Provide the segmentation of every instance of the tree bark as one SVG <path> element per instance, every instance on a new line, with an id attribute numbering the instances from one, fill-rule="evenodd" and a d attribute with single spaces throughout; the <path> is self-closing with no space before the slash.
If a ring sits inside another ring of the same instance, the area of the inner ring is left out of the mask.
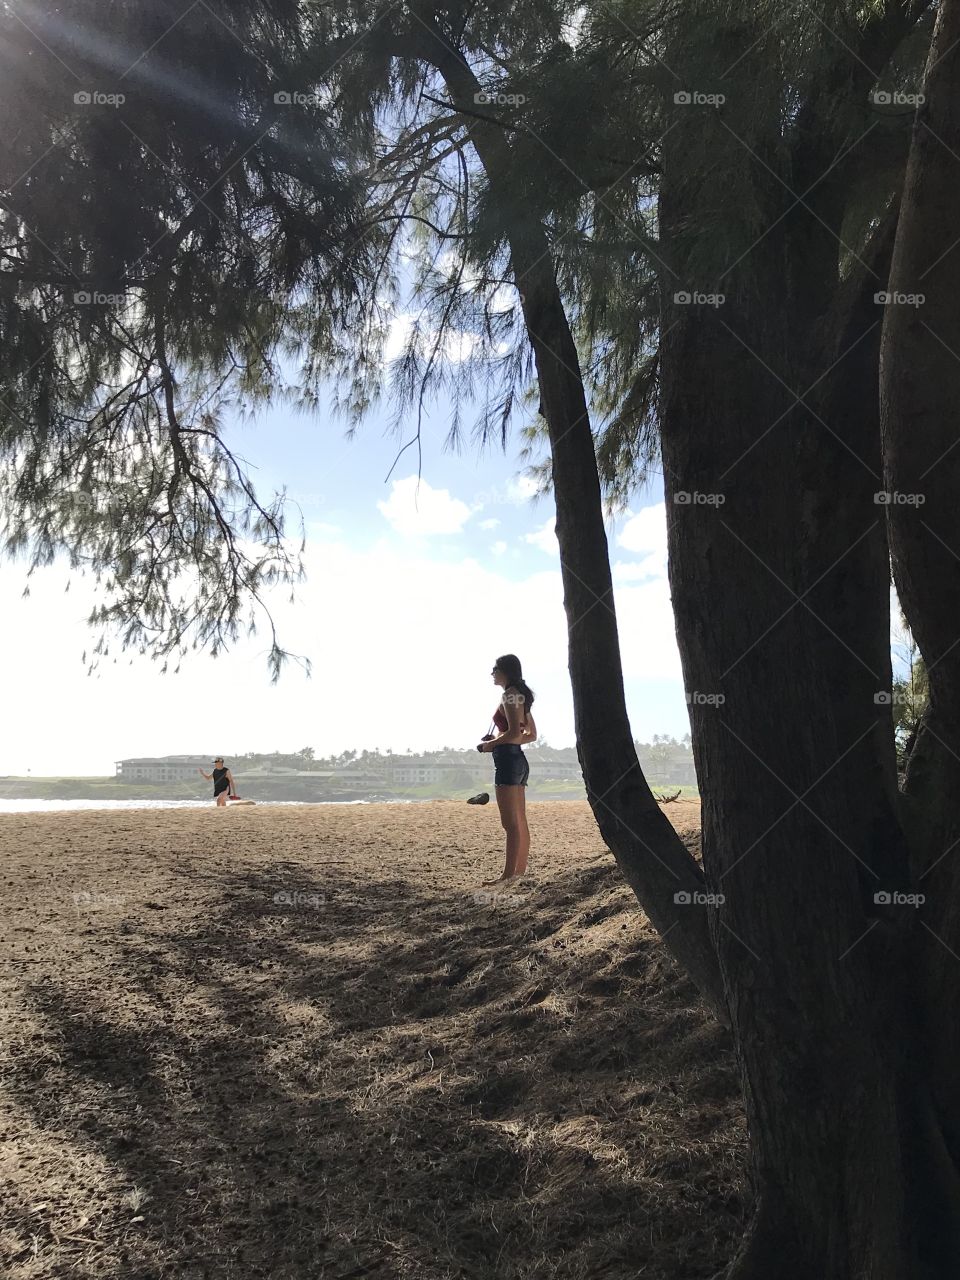
<path id="1" fill-rule="evenodd" d="M 878 409 L 878 325 L 869 302 L 890 249 L 893 220 L 874 239 L 876 284 L 865 274 L 855 294 L 830 307 L 839 276 L 836 242 L 802 224 L 815 211 L 832 226 L 843 208 L 828 193 L 791 214 L 792 193 L 770 173 L 776 146 L 757 134 L 749 104 L 733 100 L 722 120 L 705 115 L 666 134 L 660 204 L 660 239 L 685 288 L 710 291 L 713 282 L 689 278 L 703 254 L 696 238 L 724 232 L 731 244 L 726 307 L 678 307 L 664 298 L 661 419 L 672 591 L 686 686 L 700 694 L 690 705 L 702 799 L 705 874 L 725 894 L 714 928 L 743 1078 L 758 1195 L 756 1221 L 730 1274 L 740 1280 L 770 1275 L 838 1280 L 947 1280 L 960 1261 L 955 1172 L 943 1141 L 917 1040 L 918 1022 L 912 988 L 919 927 L 914 908 L 878 900 L 911 890 L 908 848 L 900 823 L 890 711 L 889 578 L 882 509 L 874 500 L 882 479 Z M 723 228 L 705 226 L 703 210 L 715 209 L 718 175 L 747 166 L 751 201 L 771 230 L 759 243 L 731 217 Z M 689 165 L 687 127 L 707 135 L 714 164 L 708 179 Z"/>
<path id="2" fill-rule="evenodd" d="M 660 243 L 685 287 L 712 283 L 683 277 L 704 254 L 692 237 L 717 236 L 743 253 L 726 290 L 734 302 L 722 315 L 700 308 L 663 308 L 661 416 L 672 590 L 702 797 L 706 887 L 724 898 L 716 912 L 677 910 L 673 895 L 701 884 L 693 862 L 681 853 L 638 768 L 625 713 L 615 613 L 593 442 L 580 370 L 543 228 L 510 193 L 509 143 L 495 126 L 463 114 L 505 218 L 551 440 L 580 759 L 599 827 L 651 918 L 714 1005 L 730 1009 L 754 1148 L 757 1213 L 731 1276 L 811 1280 L 945 1280 L 958 1272 L 960 1236 L 956 1165 L 922 1034 L 928 1014 L 914 996 L 924 953 L 917 911 L 875 897 L 910 891 L 911 862 L 896 789 L 891 722 L 887 550 L 876 495 L 882 474 L 877 402 L 877 335 L 870 329 L 869 276 L 836 315 L 828 312 L 839 274 L 834 238 L 809 222 L 811 208 L 837 231 L 845 193 L 830 182 L 800 209 L 769 171 L 782 163 L 782 138 L 759 138 L 748 106 L 731 102 L 724 131 L 711 132 L 711 180 L 748 166 L 754 189 L 721 226 L 703 225 L 720 201 L 690 165 L 682 128 L 664 135 Z M 455 103 L 468 105 L 480 86 L 438 27 L 420 42 L 420 56 L 439 70 Z M 875 243 L 881 289 L 891 226 Z M 816 176 L 818 156 L 807 147 L 798 170 Z M 724 991 L 717 991 L 708 927 L 719 959 Z M 750 219 L 772 229 L 754 244 Z M 908 802 L 903 811 L 913 845 L 917 837 Z"/>
<path id="3" fill-rule="evenodd" d="M 929 1067 L 937 1115 L 953 1164 L 960 1164 L 960 1104 L 955 1083 L 960 1051 L 960 641 L 960 529 L 957 518 L 960 471 L 958 408 L 960 399 L 960 255 L 956 217 L 960 117 L 960 3 L 944 0 L 938 12 L 923 89 L 925 98 L 915 122 L 889 290 L 896 297 L 916 296 L 914 302 L 887 306 L 883 338 L 882 421 L 887 490 L 896 498 L 888 508 L 894 578 L 903 609 L 928 669 L 930 700 L 911 753 L 905 785 L 917 880 L 926 897 L 920 953 L 924 1055 Z"/>

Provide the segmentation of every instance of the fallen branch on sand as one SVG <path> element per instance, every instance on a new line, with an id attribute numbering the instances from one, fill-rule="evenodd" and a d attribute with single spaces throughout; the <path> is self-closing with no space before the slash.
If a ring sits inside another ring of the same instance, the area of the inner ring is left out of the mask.
<path id="1" fill-rule="evenodd" d="M 663 804 L 672 803 L 680 798 L 682 791 L 681 787 L 675 794 L 668 796 L 654 795 L 658 803 Z"/>

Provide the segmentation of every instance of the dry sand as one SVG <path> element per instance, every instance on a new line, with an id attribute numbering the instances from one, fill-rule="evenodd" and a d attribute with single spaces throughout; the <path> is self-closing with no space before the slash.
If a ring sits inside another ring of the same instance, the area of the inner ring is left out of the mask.
<path id="1" fill-rule="evenodd" d="M 734 1252 L 746 1215 L 743 1123 L 729 1038 L 707 1017 L 623 884 L 585 803 L 531 803 L 532 876 L 496 900 L 471 892 L 503 867 L 497 807 L 437 802 L 420 805 L 95 812 L 0 816 L 2 974 L 0 1271 L 13 1280 L 199 1280 L 498 1277 L 692 1280 L 713 1275 Z M 691 848 L 697 844 L 698 805 L 686 801 L 665 809 Z"/>

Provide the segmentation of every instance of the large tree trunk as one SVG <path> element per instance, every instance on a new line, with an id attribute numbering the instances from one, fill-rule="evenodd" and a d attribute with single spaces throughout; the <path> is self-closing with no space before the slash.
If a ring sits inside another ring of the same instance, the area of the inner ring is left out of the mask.
<path id="1" fill-rule="evenodd" d="M 541 225 L 515 197 L 505 177 L 509 169 L 508 145 L 499 128 L 477 120 L 473 112 L 467 115 L 472 141 L 509 224 L 512 266 L 536 363 L 543 411 L 551 440 L 553 477 L 578 751 L 589 799 L 603 838 L 651 921 L 718 1016 L 727 1020 L 717 960 L 708 925 L 704 876 L 657 803 L 638 763 L 625 704 L 618 630 L 594 443 L 578 355 L 565 312 L 548 241 Z M 472 104 L 481 86 L 460 53 L 439 34 L 423 44 L 423 57 L 436 65 L 455 103 Z"/>
<path id="2" fill-rule="evenodd" d="M 691 228 L 732 245 L 726 312 L 664 308 L 662 420 L 673 594 L 703 801 L 706 887 L 724 899 L 716 914 L 675 910 L 673 892 L 700 884 L 695 869 L 677 847 L 636 763 L 624 707 L 615 614 L 593 446 L 579 366 L 542 227 L 511 197 L 505 136 L 465 110 L 476 148 L 509 224 L 513 266 L 536 359 L 551 440 L 580 757 L 598 824 L 651 918 L 715 1005 L 728 1005 L 737 1044 L 754 1149 L 758 1212 L 731 1275 L 748 1280 L 944 1280 L 958 1271 L 960 1235 L 956 1176 L 924 1050 L 915 989 L 923 970 L 917 912 L 881 897 L 911 891 L 910 862 L 896 795 L 889 693 L 888 565 L 883 521 L 873 495 L 883 488 L 877 412 L 877 343 L 863 286 L 832 309 L 838 274 L 834 238 L 846 196 L 832 178 L 793 210 L 790 189 L 770 175 L 783 161 L 782 137 L 757 138 L 749 104 L 728 103 L 726 131 L 710 132 L 710 174 L 695 172 L 684 128 L 665 135 L 660 234 L 681 287 L 711 288 L 687 269 L 703 256 L 691 242 Z M 417 55 L 439 68 L 455 103 L 472 103 L 478 82 L 436 27 Z M 751 167 L 755 187 L 731 224 L 704 226 L 720 174 Z M 800 187 L 832 159 L 813 148 L 794 155 Z M 888 252 L 892 221 L 874 241 L 878 267 Z M 718 954 L 724 995 L 717 993 L 707 924 Z M 737 81 L 750 80 L 749 58 L 742 58 Z M 757 241 L 757 216 L 773 230 Z M 735 62 L 720 51 L 721 70 Z"/>
<path id="3" fill-rule="evenodd" d="M 836 244 L 803 224 L 815 215 L 836 229 L 842 205 L 828 185 L 791 212 L 794 196 L 770 174 L 774 149 L 757 136 L 749 105 L 732 102 L 723 121 L 705 115 L 666 138 L 660 236 L 683 288 L 711 292 L 713 282 L 690 278 L 699 236 L 712 234 L 691 212 L 713 208 L 717 174 L 764 159 L 750 168 L 754 201 L 772 232 L 731 246 L 726 308 L 663 307 L 661 423 L 669 521 L 670 578 L 685 682 L 703 696 L 692 701 L 693 737 L 703 800 L 704 863 L 708 881 L 725 895 L 716 920 L 716 941 L 743 1077 L 758 1192 L 757 1218 L 731 1275 L 834 1280 L 945 1280 L 960 1268 L 960 1228 L 953 1168 L 945 1152 L 918 1043 L 915 1006 L 917 911 L 882 898 L 911 892 L 908 847 L 900 826 L 890 713 L 889 584 L 884 525 L 874 495 L 883 488 L 877 405 L 878 347 L 871 275 L 830 307 L 838 276 Z M 688 127 L 707 132 L 716 164 L 708 178 L 690 167 Z M 875 269 L 889 252 L 894 210 L 871 245 Z"/>
<path id="4" fill-rule="evenodd" d="M 925 295 L 924 303 L 888 306 L 883 337 L 882 406 L 886 488 L 895 499 L 888 506 L 894 577 L 904 611 L 929 673 L 930 702 L 911 754 L 906 782 L 908 811 L 918 885 L 927 898 L 921 918 L 926 929 L 920 940 L 924 1057 L 929 1066 L 938 1119 L 953 1162 L 960 1165 L 960 1099 L 956 1086 L 960 1047 L 960 525 L 957 514 L 960 495 L 960 231 L 956 217 L 960 160 L 960 7 L 956 0 L 943 0 L 935 29 L 924 90 L 926 100 L 916 119 L 889 289 L 896 295 Z"/>

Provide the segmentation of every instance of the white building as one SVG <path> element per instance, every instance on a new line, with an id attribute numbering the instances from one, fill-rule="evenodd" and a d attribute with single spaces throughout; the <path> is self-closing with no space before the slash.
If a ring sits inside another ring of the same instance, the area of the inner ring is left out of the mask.
<path id="1" fill-rule="evenodd" d="M 134 758 L 115 762 L 116 778 L 123 782 L 151 782 L 156 783 L 190 781 L 200 781 L 198 769 L 201 768 L 208 773 L 212 772 L 212 754 L 203 756 L 171 756 L 160 758 Z"/>
<path id="2" fill-rule="evenodd" d="M 428 783 L 437 783 L 442 782 L 449 771 L 438 765 L 412 765 L 394 767 L 391 771 L 391 780 L 400 785 L 420 785 Z"/>

